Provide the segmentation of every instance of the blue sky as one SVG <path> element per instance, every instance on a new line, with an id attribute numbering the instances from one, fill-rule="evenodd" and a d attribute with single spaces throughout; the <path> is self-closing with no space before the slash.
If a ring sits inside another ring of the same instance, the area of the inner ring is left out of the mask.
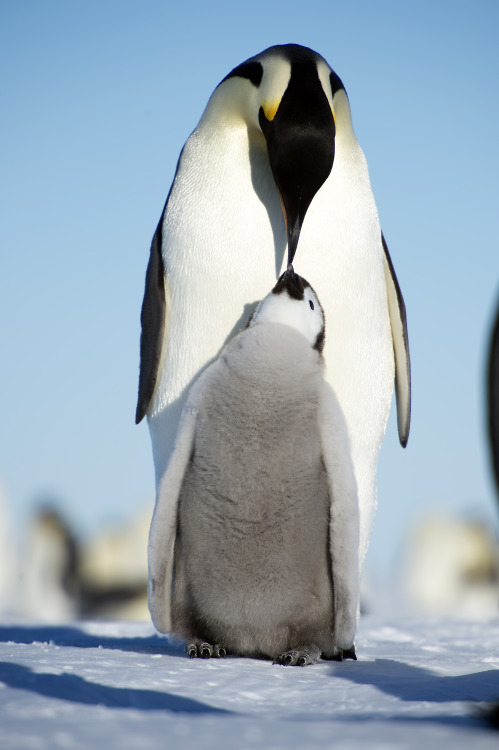
<path id="1" fill-rule="evenodd" d="M 480 0 L 423 0 L 419 2 L 254 2 L 171 3 L 148 0 L 137 2 L 36 2 L 3 0 L 0 7 L 0 304 L 2 364 L 0 378 L 0 476 L 12 521 L 19 527 L 38 500 L 53 499 L 83 535 L 107 523 L 129 518 L 153 501 L 153 467 L 147 425 L 134 426 L 139 359 L 139 317 L 150 242 L 173 177 L 179 151 L 196 124 L 214 87 L 235 65 L 274 43 L 298 42 L 320 51 L 342 79 L 349 95 L 356 134 L 366 154 L 381 221 L 406 302 L 413 369 L 413 421 L 408 448 L 399 447 L 393 409 L 379 465 L 379 507 L 368 560 L 370 570 L 389 572 L 418 514 L 440 509 L 482 517 L 497 527 L 497 507 L 487 453 L 484 406 L 486 348 L 499 291 L 498 219 L 499 107 L 497 94 L 499 3 Z"/>

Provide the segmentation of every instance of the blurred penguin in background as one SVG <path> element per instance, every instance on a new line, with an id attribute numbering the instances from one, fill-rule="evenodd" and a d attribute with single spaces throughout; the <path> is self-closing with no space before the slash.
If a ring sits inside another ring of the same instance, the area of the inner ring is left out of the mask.
<path id="1" fill-rule="evenodd" d="M 488 432 L 491 455 L 492 466 L 498 500 L 499 500 L 499 305 L 498 308 L 492 330 L 490 344 L 487 374 L 487 401 L 488 423 Z"/>
<path id="2" fill-rule="evenodd" d="M 23 609 L 27 615 L 43 621 L 61 622 L 73 619 L 79 613 L 80 597 L 77 545 L 76 540 L 63 516 L 53 507 L 47 505 L 38 510 L 32 520 L 23 561 L 21 568 L 23 584 L 24 604 Z"/>

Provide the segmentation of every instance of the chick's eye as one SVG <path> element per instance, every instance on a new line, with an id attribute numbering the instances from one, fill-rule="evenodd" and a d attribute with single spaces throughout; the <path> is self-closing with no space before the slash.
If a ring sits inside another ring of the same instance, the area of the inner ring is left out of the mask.
<path id="1" fill-rule="evenodd" d="M 314 304 L 312 300 L 309 300 L 309 304 L 311 309 L 314 310 Z"/>

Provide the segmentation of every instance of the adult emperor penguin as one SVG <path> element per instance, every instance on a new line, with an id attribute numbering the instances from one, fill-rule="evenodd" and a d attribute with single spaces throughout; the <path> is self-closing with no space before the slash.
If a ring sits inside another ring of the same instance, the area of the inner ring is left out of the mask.
<path id="1" fill-rule="evenodd" d="M 152 242 L 142 310 L 141 364 L 136 422 L 148 416 L 158 486 L 169 458 L 180 414 L 189 386 L 207 364 L 216 358 L 226 341 L 245 326 L 255 300 L 261 299 L 293 258 L 297 248 L 301 272 L 315 281 L 328 320 L 329 334 L 324 353 L 328 378 L 337 395 L 347 422 L 360 501 L 360 559 L 364 559 L 376 506 L 376 467 L 392 397 L 395 376 L 399 437 L 405 447 L 410 423 L 410 364 L 404 303 L 381 229 L 369 179 L 366 161 L 353 131 L 348 98 L 341 80 L 320 55 L 305 47 L 291 44 L 272 47 L 236 67 L 215 89 L 199 123 L 182 150 L 171 189 Z"/>
<path id="2" fill-rule="evenodd" d="M 354 639 L 357 619 L 359 584 L 359 525 L 358 500 L 345 420 L 331 386 L 325 380 L 321 351 L 324 343 L 324 317 L 319 301 L 311 286 L 289 268 L 256 310 L 248 328 L 229 342 L 216 360 L 192 387 L 182 414 L 175 447 L 160 485 L 150 533 L 149 556 L 149 603 L 154 624 L 160 630 L 186 638 L 189 656 L 256 655 L 271 658 L 282 664 L 303 665 L 315 662 L 321 655 L 330 659 L 355 658 Z"/>

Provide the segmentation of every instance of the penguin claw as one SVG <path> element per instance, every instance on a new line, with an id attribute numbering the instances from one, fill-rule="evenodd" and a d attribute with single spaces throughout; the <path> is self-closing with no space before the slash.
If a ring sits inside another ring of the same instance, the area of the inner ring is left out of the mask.
<path id="1" fill-rule="evenodd" d="M 309 646 L 302 646 L 283 652 L 277 656 L 273 663 L 285 666 L 299 666 L 301 667 L 316 663 L 320 659 L 321 653 L 319 649 L 313 644 Z"/>
<path id="2" fill-rule="evenodd" d="M 201 641 L 193 641 L 186 644 L 186 648 L 189 658 L 201 658 L 205 659 L 212 658 L 223 658 L 226 656 L 227 652 L 226 648 L 220 644 L 215 644 L 213 645 L 207 642 Z"/>
<path id="3" fill-rule="evenodd" d="M 204 643 L 199 647 L 200 649 L 200 654 L 201 658 L 209 658 L 211 657 L 213 652 L 212 647 L 210 644 Z"/>

